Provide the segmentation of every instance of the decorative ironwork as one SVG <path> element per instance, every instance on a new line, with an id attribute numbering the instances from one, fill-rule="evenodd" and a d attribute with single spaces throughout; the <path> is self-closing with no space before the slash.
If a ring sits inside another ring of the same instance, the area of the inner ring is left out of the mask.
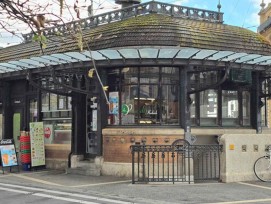
<path id="1" fill-rule="evenodd" d="M 220 176 L 220 159 L 219 155 L 222 150 L 222 146 L 218 145 L 191 145 L 188 143 L 179 144 L 178 142 L 171 145 L 144 145 L 131 145 L 132 157 L 132 183 L 147 182 L 185 182 L 190 183 L 194 181 L 211 180 L 219 180 Z"/>
<path id="2" fill-rule="evenodd" d="M 90 90 L 89 79 L 85 73 L 83 73 L 87 70 L 73 70 L 73 74 L 72 72 L 62 71 L 56 71 L 53 67 L 49 67 L 48 72 L 44 73 L 36 74 L 31 73 L 28 69 L 27 75 L 27 79 L 32 86 L 46 92 L 49 92 L 57 94 L 70 96 L 72 91 L 73 92 L 79 93 L 83 94 L 88 95 Z"/>
<path id="3" fill-rule="evenodd" d="M 54 27 L 44 29 L 43 32 L 45 36 L 54 36 L 58 33 L 67 34 L 74 30 L 79 26 L 83 29 L 87 29 L 99 26 L 100 25 L 107 24 L 112 22 L 124 20 L 133 17 L 146 14 L 153 13 L 157 13 L 171 16 L 176 17 L 189 19 L 206 21 L 218 23 L 223 23 L 223 13 L 214 11 L 193 8 L 175 5 L 153 1 L 133 6 L 120 9 L 98 15 L 80 20 L 71 22 L 61 25 Z M 34 35 L 33 33 L 23 34 L 23 36 L 26 42 L 31 41 Z"/>

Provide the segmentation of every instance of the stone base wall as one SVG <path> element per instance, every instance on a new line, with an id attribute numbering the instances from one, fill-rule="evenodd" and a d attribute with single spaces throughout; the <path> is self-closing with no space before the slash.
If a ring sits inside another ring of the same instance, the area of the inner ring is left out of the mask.
<path id="1" fill-rule="evenodd" d="M 45 147 L 46 168 L 51 169 L 66 169 L 68 166 L 68 157 L 71 150 L 71 145 L 69 144 L 46 144 Z"/>
<path id="2" fill-rule="evenodd" d="M 177 129 L 173 128 L 169 129 L 159 128 L 131 128 L 119 129 L 115 128 L 109 129 L 103 129 L 103 152 L 104 162 L 131 163 L 131 159 L 132 157 L 130 147 L 131 145 L 142 144 L 144 140 L 147 145 L 155 144 L 166 145 L 172 144 L 176 139 L 184 139 L 183 129 Z"/>

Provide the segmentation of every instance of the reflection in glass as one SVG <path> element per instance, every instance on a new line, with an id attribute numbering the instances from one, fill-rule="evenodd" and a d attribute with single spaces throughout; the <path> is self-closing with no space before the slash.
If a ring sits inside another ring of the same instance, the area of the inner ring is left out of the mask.
<path id="1" fill-rule="evenodd" d="M 250 93 L 248 91 L 244 91 L 242 94 L 242 99 L 243 115 L 243 125 L 246 126 L 250 126 Z"/>
<path id="2" fill-rule="evenodd" d="M 30 105 L 29 103 L 30 109 L 30 122 L 37 122 L 37 101 L 36 99 L 32 99 L 31 101 L 30 99 Z"/>
<path id="3" fill-rule="evenodd" d="M 190 96 L 192 104 L 191 103 L 190 109 L 191 123 L 191 125 L 196 125 L 196 107 L 195 98 L 195 94 L 191 94 Z"/>
<path id="4" fill-rule="evenodd" d="M 160 107 L 158 97 L 158 86 L 156 85 L 141 85 L 140 88 L 139 99 L 138 97 L 135 99 L 138 99 L 138 105 L 135 109 L 139 112 L 138 123 L 142 124 L 159 123 L 160 121 Z"/>
<path id="5" fill-rule="evenodd" d="M 222 92 L 222 122 L 223 126 L 233 125 L 237 125 L 238 123 L 239 112 L 238 107 L 238 91 L 224 90 Z"/>
<path id="6" fill-rule="evenodd" d="M 112 114 L 109 110 L 108 120 L 108 124 L 112 125 L 116 125 L 120 124 L 123 125 L 146 124 L 179 124 L 179 107 L 178 103 L 179 91 L 179 69 L 170 67 L 126 67 L 119 69 L 121 68 L 110 69 L 108 72 L 108 78 L 109 94 L 113 92 L 118 92 L 119 94 L 120 100 L 118 100 L 119 112 Z"/>
<path id="7" fill-rule="evenodd" d="M 161 111 L 162 123 L 171 124 L 177 124 L 179 123 L 178 118 L 179 112 L 179 108 L 178 97 L 179 93 L 178 86 L 170 85 L 165 85 L 163 86 L 162 87 L 162 96 Z"/>
<path id="8" fill-rule="evenodd" d="M 200 123 L 202 126 L 207 125 L 205 126 L 216 125 L 217 123 L 217 91 L 215 90 L 205 90 L 207 91 L 200 92 Z"/>

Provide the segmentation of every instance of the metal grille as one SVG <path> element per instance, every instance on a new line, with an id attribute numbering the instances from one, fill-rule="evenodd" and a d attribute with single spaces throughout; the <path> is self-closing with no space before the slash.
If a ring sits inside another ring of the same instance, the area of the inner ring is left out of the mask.
<path id="1" fill-rule="evenodd" d="M 185 182 L 190 183 L 194 181 L 211 180 L 219 180 L 220 174 L 220 161 L 219 154 L 222 149 L 222 146 L 216 145 L 200 145 L 178 144 L 179 143 L 171 145 L 135 145 L 131 146 L 132 154 L 132 184 L 142 182 L 142 183 L 153 182 Z"/>

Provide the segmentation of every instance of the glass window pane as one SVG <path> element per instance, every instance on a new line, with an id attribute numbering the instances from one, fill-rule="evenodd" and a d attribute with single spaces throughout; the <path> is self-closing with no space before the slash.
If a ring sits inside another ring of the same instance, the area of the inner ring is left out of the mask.
<path id="1" fill-rule="evenodd" d="M 191 121 L 191 125 L 195 126 L 196 124 L 196 111 L 195 98 L 195 94 L 191 94 L 190 97 L 192 103 L 190 107 L 190 113 Z"/>
<path id="2" fill-rule="evenodd" d="M 179 112 L 178 95 L 179 93 L 178 86 L 170 85 L 166 85 L 162 86 L 162 101 L 161 106 L 162 104 L 161 111 L 162 123 L 171 124 L 179 124 Z"/>
<path id="3" fill-rule="evenodd" d="M 29 103 L 30 109 L 30 122 L 37 122 L 37 101 L 36 99 L 32 99 L 31 101 L 30 99 L 30 105 Z"/>
<path id="4" fill-rule="evenodd" d="M 262 101 L 264 105 L 261 109 L 261 125 L 262 127 L 266 127 L 267 125 L 267 113 L 266 115 L 267 111 L 267 106 L 264 104 L 268 104 L 266 103 L 270 100 L 265 100 L 263 99 Z"/>
<path id="5" fill-rule="evenodd" d="M 121 114 L 121 123 L 124 125 L 128 125 L 135 124 L 135 117 L 137 114 L 137 110 L 134 109 L 137 107 L 138 98 L 137 100 L 137 87 L 136 85 L 132 85 L 130 86 L 123 86 L 122 89 L 121 98 L 122 96 Z"/>
<path id="6" fill-rule="evenodd" d="M 200 125 L 203 126 L 208 126 L 217 125 L 217 91 L 215 90 L 205 90 L 207 91 L 200 92 Z"/>
<path id="7" fill-rule="evenodd" d="M 179 82 L 179 69 L 174 67 L 163 67 L 161 72 L 162 76 L 162 84 L 178 84 Z"/>
<path id="8" fill-rule="evenodd" d="M 59 95 L 58 108 L 61 110 L 66 110 L 67 108 L 67 98 L 68 97 Z"/>
<path id="9" fill-rule="evenodd" d="M 114 125 L 119 125 L 119 92 L 117 91 L 113 91 L 115 92 L 109 92 L 109 112 L 108 121 L 110 121 L 109 124 Z"/>
<path id="10" fill-rule="evenodd" d="M 141 84 L 158 83 L 159 81 L 159 68 L 157 67 L 141 67 L 140 70 L 140 82 Z"/>
<path id="11" fill-rule="evenodd" d="M 250 93 L 248 91 L 244 91 L 242 94 L 242 98 L 243 102 L 242 100 L 243 112 L 243 125 L 246 126 L 250 126 Z"/>
<path id="12" fill-rule="evenodd" d="M 238 118 L 239 114 L 238 105 L 238 95 L 237 91 L 222 90 L 222 125 L 225 126 L 238 125 Z"/>
<path id="13" fill-rule="evenodd" d="M 57 101 L 57 95 L 55 94 L 50 94 L 50 110 L 57 110 L 58 105 L 56 104 L 58 104 Z"/>
<path id="14" fill-rule="evenodd" d="M 48 111 L 49 109 L 49 93 L 43 93 L 42 96 L 42 111 Z"/>
<path id="15" fill-rule="evenodd" d="M 121 70 L 121 74 L 122 84 L 137 84 L 138 82 L 138 68 L 134 68 L 126 67 Z"/>
<path id="16" fill-rule="evenodd" d="M 159 123 L 160 121 L 160 110 L 158 98 L 158 85 L 141 85 L 140 88 L 140 95 L 138 107 L 139 111 L 139 121 L 137 121 L 141 124 L 150 124 Z"/>

